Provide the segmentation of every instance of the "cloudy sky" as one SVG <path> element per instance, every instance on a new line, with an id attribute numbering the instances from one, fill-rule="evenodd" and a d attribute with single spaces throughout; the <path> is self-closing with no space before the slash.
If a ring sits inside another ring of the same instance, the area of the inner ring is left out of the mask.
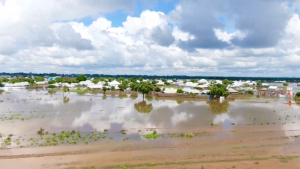
<path id="1" fill-rule="evenodd" d="M 300 76 L 300 0 L 203 0 L 199 1 L 191 0 L 0 0 L 0 72 L 31 72 L 42 73 L 46 72 L 65 73 L 127 74 L 170 75 L 201 75 L 228 76 Z"/>

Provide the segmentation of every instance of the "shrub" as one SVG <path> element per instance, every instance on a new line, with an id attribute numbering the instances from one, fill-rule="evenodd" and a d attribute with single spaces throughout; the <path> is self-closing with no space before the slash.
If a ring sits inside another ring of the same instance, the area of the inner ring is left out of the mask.
<path id="1" fill-rule="evenodd" d="M 185 92 L 181 89 L 177 89 L 177 92 L 175 93 L 183 93 Z"/>
<path id="2" fill-rule="evenodd" d="M 288 86 L 290 84 L 286 82 L 282 84 L 284 85 L 282 86 Z"/>
<path id="3" fill-rule="evenodd" d="M 48 88 L 53 88 L 51 89 L 56 88 L 58 88 L 54 85 L 48 85 Z"/>
<path id="4" fill-rule="evenodd" d="M 160 92 L 162 90 L 158 87 L 155 87 L 154 91 L 156 92 Z"/>

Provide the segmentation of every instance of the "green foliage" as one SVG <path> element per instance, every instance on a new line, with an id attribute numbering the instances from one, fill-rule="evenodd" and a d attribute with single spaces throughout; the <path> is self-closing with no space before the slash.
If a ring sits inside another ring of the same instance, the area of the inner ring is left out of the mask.
<path id="1" fill-rule="evenodd" d="M 9 79 L 5 78 L 0 78 L 0 83 L 3 82 L 9 82 Z"/>
<path id="2" fill-rule="evenodd" d="M 103 86 L 103 88 L 102 88 L 104 95 L 108 89 L 107 87 Z"/>
<path id="3" fill-rule="evenodd" d="M 76 82 L 86 81 L 87 79 L 87 77 L 86 76 L 81 74 L 82 75 L 78 75 L 76 79 L 78 81 Z"/>
<path id="4" fill-rule="evenodd" d="M 224 79 L 223 81 L 222 79 L 222 84 L 226 86 L 233 84 L 233 82 L 226 79 Z"/>
<path id="5" fill-rule="evenodd" d="M 298 99 L 300 100 L 300 92 L 297 92 L 295 95 L 295 99 L 299 100 Z"/>
<path id="6" fill-rule="evenodd" d="M 262 82 L 256 81 L 256 85 L 258 86 L 262 86 Z"/>
<path id="7" fill-rule="evenodd" d="M 116 90 L 114 85 L 113 87 L 112 85 L 111 90 L 114 91 Z"/>
<path id="8" fill-rule="evenodd" d="M 143 97 L 144 99 L 144 94 L 148 93 L 149 91 L 153 91 L 153 87 L 151 83 L 149 82 L 141 82 L 138 86 L 138 91 L 142 92 L 143 93 Z"/>
<path id="9" fill-rule="evenodd" d="M 108 78 L 108 81 L 111 82 L 115 79 L 112 78 Z"/>
<path id="10" fill-rule="evenodd" d="M 179 88 L 180 89 L 177 89 L 176 93 L 184 93 L 184 91 L 183 90 Z"/>
<path id="11" fill-rule="evenodd" d="M 34 80 L 35 79 L 27 78 L 17 78 L 15 79 L 11 79 L 10 82 L 14 84 L 15 83 L 23 82 L 27 82 L 31 85 L 33 85 L 35 83 Z"/>
<path id="12" fill-rule="evenodd" d="M 37 82 L 44 81 L 44 77 L 42 77 L 38 76 L 33 79 Z"/>
<path id="13" fill-rule="evenodd" d="M 55 84 L 57 82 L 55 80 L 52 80 L 48 81 L 48 84 Z"/>
<path id="14" fill-rule="evenodd" d="M 128 86 L 127 82 L 123 81 L 123 83 L 118 86 L 122 92 L 123 91 L 126 90 Z"/>
<path id="15" fill-rule="evenodd" d="M 63 82 L 63 78 L 62 78 L 59 77 L 55 78 L 56 83 L 62 83 Z"/>
<path id="16" fill-rule="evenodd" d="M 0 81 L 0 87 L 4 87 L 4 83 L 3 85 Z"/>
<path id="17" fill-rule="evenodd" d="M 156 80 L 152 80 L 151 84 L 152 83 L 154 85 L 158 83 Z"/>
<path id="18" fill-rule="evenodd" d="M 218 97 L 223 96 L 227 97 L 229 94 L 229 93 L 226 88 L 226 85 L 220 84 L 212 84 L 214 85 L 209 88 L 210 92 L 209 90 L 208 95 L 214 96 Z"/>
<path id="19" fill-rule="evenodd" d="M 156 130 L 154 130 L 153 133 L 144 135 L 144 138 L 149 139 L 155 139 L 160 137 L 162 135 L 157 134 Z"/>
<path id="20" fill-rule="evenodd" d="M 289 83 L 285 82 L 284 84 L 283 82 L 283 86 L 289 86 Z"/>
<path id="21" fill-rule="evenodd" d="M 156 92 L 160 92 L 162 90 L 158 87 L 155 87 L 154 90 Z"/>
<path id="22" fill-rule="evenodd" d="M 135 110 L 140 113 L 150 113 L 153 109 L 153 105 L 151 104 L 147 104 L 146 101 L 142 101 L 142 102 L 135 103 L 134 106 Z"/>
<path id="23" fill-rule="evenodd" d="M 53 88 L 51 89 L 56 88 L 58 88 L 54 85 L 50 84 L 50 86 L 49 84 L 47 88 Z"/>
<path id="24" fill-rule="evenodd" d="M 193 79 L 189 80 L 194 83 L 197 83 L 197 80 Z"/>
<path id="25" fill-rule="evenodd" d="M 251 90 L 248 90 L 244 92 L 247 94 L 253 95 L 255 93 Z"/>

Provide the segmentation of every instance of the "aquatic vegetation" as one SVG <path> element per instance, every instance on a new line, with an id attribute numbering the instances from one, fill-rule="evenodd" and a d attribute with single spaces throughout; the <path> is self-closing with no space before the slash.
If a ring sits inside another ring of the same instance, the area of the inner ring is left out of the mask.
<path id="1" fill-rule="evenodd" d="M 120 164 L 120 169 L 126 169 L 127 168 L 125 164 Z"/>
<path id="2" fill-rule="evenodd" d="M 231 123 L 231 125 L 235 125 L 235 123 Z"/>
<path id="3" fill-rule="evenodd" d="M 149 139 L 155 139 L 160 137 L 162 135 L 157 134 L 156 130 L 154 130 L 153 133 L 144 135 L 144 138 Z"/>
<path id="4" fill-rule="evenodd" d="M 121 130 L 122 135 L 125 135 L 126 134 L 126 130 Z"/>
<path id="5" fill-rule="evenodd" d="M 265 101 L 265 103 L 271 103 L 269 101 Z"/>

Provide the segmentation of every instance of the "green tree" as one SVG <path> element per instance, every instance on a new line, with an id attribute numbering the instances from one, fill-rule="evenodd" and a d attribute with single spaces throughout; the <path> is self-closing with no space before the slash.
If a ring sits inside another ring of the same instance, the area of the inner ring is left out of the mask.
<path id="1" fill-rule="evenodd" d="M 63 82 L 63 78 L 62 78 L 59 77 L 55 78 L 56 83 L 62 83 Z"/>
<path id="2" fill-rule="evenodd" d="M 112 85 L 111 90 L 114 91 L 116 90 L 114 85 L 113 87 Z"/>
<path id="3" fill-rule="evenodd" d="M 146 101 L 142 101 L 142 102 L 135 103 L 134 106 L 135 110 L 140 113 L 150 113 L 153 109 L 153 108 L 152 104 L 147 104 Z"/>
<path id="4" fill-rule="evenodd" d="M 233 84 L 233 82 L 226 79 L 224 79 L 223 81 L 222 79 L 222 84 L 226 86 Z"/>
<path id="5" fill-rule="evenodd" d="M 111 82 L 115 79 L 112 78 L 108 78 L 108 81 Z"/>
<path id="6" fill-rule="evenodd" d="M 86 76 L 81 74 L 82 75 L 78 75 L 76 79 L 78 81 L 76 82 L 86 81 L 87 79 L 87 77 Z"/>
<path id="7" fill-rule="evenodd" d="M 289 83 L 285 82 L 284 84 L 283 82 L 283 86 L 289 86 Z"/>
<path id="8" fill-rule="evenodd" d="M 49 84 L 47 88 L 52 88 L 50 89 L 56 88 L 58 88 L 54 85 L 50 84 L 50 86 Z"/>
<path id="9" fill-rule="evenodd" d="M 160 92 L 162 90 L 158 87 L 155 87 L 154 90 L 156 92 Z"/>
<path id="10" fill-rule="evenodd" d="M 42 77 L 38 76 L 33 79 L 37 82 L 44 81 L 44 77 Z"/>
<path id="11" fill-rule="evenodd" d="M 295 95 L 295 99 L 300 100 L 300 92 L 297 92 Z"/>
<path id="12" fill-rule="evenodd" d="M 258 86 L 262 86 L 262 82 L 256 81 L 256 85 Z"/>
<path id="13" fill-rule="evenodd" d="M 55 84 L 57 82 L 55 80 L 52 80 L 48 81 L 48 84 Z"/>
<path id="14" fill-rule="evenodd" d="M 4 83 L 3 85 L 0 81 L 0 87 L 4 87 Z"/>
<path id="15" fill-rule="evenodd" d="M 194 83 L 197 83 L 197 80 L 193 79 L 189 80 Z"/>
<path id="16" fill-rule="evenodd" d="M 152 80 L 151 84 L 152 83 L 154 85 L 158 83 L 156 80 Z"/>
<path id="17" fill-rule="evenodd" d="M 214 85 L 209 88 L 210 92 L 209 90 L 208 95 L 219 97 L 222 96 L 226 97 L 230 94 L 229 93 L 227 90 L 225 85 L 221 84 L 212 84 Z"/>
<path id="18" fill-rule="evenodd" d="M 119 87 L 121 91 L 123 91 L 127 89 L 128 85 L 126 82 L 124 82 L 117 87 Z"/>
<path id="19" fill-rule="evenodd" d="M 138 87 L 138 91 L 142 92 L 143 96 L 143 100 L 144 99 L 144 95 L 148 93 L 149 91 L 153 91 L 153 87 L 150 82 L 141 82 L 139 86 Z"/>
<path id="20" fill-rule="evenodd" d="M 104 86 L 102 87 L 103 93 L 105 95 L 108 88 Z"/>
<path id="21" fill-rule="evenodd" d="M 176 93 L 184 93 L 184 91 L 183 90 L 179 88 L 180 89 L 177 89 Z"/>

